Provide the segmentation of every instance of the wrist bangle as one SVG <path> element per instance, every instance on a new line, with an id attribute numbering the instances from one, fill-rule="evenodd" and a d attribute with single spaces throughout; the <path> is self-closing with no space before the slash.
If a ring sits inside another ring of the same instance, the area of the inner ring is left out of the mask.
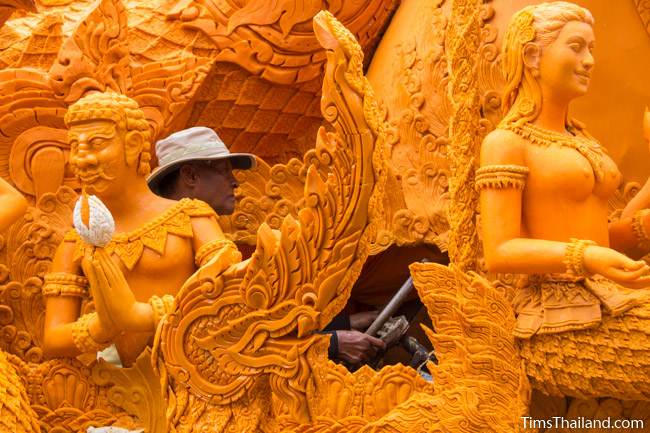
<path id="1" fill-rule="evenodd" d="M 173 311 L 174 296 L 168 294 L 161 297 L 154 295 L 149 300 L 149 304 L 151 305 L 153 312 L 154 325 L 157 327 L 158 324 L 166 314 L 167 314 Z"/>
<path id="2" fill-rule="evenodd" d="M 91 336 L 89 327 L 90 321 L 94 319 L 97 315 L 97 313 L 92 313 L 81 316 L 72 326 L 72 338 L 75 345 L 81 353 L 96 352 L 105 348 L 110 344 L 107 342 L 102 343 L 97 341 Z"/>
<path id="3" fill-rule="evenodd" d="M 578 276 L 583 276 L 587 274 L 584 267 L 584 252 L 587 246 L 596 245 L 595 242 L 588 240 L 582 240 L 571 238 L 569 244 L 567 245 L 563 262 L 567 268 L 567 273 Z"/>
<path id="4" fill-rule="evenodd" d="M 635 234 L 637 241 L 637 247 L 642 250 L 646 251 L 650 251 L 650 237 L 649 237 L 645 227 L 644 221 L 650 213 L 650 209 L 643 209 L 634 213 L 632 220 L 632 228 Z"/>

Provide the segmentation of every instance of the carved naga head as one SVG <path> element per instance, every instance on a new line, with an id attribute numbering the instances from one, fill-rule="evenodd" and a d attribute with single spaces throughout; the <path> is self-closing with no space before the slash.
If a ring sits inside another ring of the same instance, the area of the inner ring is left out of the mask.
<path id="1" fill-rule="evenodd" d="M 572 3 L 564 2 L 551 2 L 526 7 L 514 14 L 509 23 L 504 38 L 502 50 L 502 66 L 506 84 L 504 90 L 502 104 L 505 116 L 500 124 L 523 123 L 532 121 L 538 116 L 542 103 L 542 87 L 547 92 L 551 91 L 565 97 L 569 100 L 586 92 L 593 60 L 591 53 L 593 46 L 593 17 L 588 10 Z"/>
<path id="2" fill-rule="evenodd" d="M 83 187 L 90 193 L 100 196 L 108 195 L 112 192 L 123 191 L 133 179 L 145 177 L 150 172 L 150 132 L 148 123 L 138 103 L 124 95 L 110 91 L 102 93 L 93 93 L 82 98 L 70 106 L 65 116 L 65 124 L 69 128 L 68 139 L 71 147 L 70 162 Z"/>
<path id="3" fill-rule="evenodd" d="M 277 233 L 265 223 L 261 225 L 257 235 L 257 248 L 249 261 L 227 268 L 215 261 L 205 265 L 187 281 L 176 296 L 175 310 L 161 322 L 154 347 L 162 377 L 170 383 L 168 413 L 174 413 L 173 422 L 183 425 L 190 416 L 192 398 L 216 406 L 243 407 L 250 413 L 253 406 L 268 408 L 272 390 L 295 421 L 309 423 L 315 413 L 308 394 L 313 391 L 317 374 L 311 367 L 325 364 L 329 338 L 316 332 L 327 324 L 344 307 L 369 251 L 375 231 L 370 215 L 382 215 L 380 198 L 385 184 L 384 147 L 388 126 L 369 82 L 363 74 L 363 53 L 353 35 L 330 13 L 323 11 L 314 18 L 315 31 L 321 43 L 327 50 L 327 65 L 322 91 L 321 110 L 330 128 L 321 127 L 315 141 L 315 147 L 306 153 L 300 165 L 305 177 L 301 204 L 296 216 L 286 215 Z"/>

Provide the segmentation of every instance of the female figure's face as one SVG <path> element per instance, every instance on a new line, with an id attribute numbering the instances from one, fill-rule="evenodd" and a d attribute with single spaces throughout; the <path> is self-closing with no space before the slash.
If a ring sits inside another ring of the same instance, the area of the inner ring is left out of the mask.
<path id="1" fill-rule="evenodd" d="M 594 58 L 592 53 L 595 42 L 595 38 L 592 26 L 586 23 L 575 21 L 570 21 L 562 28 L 554 42 L 542 49 L 539 61 L 539 81 L 544 93 L 548 95 L 552 95 L 556 98 L 567 101 L 583 95 L 587 92 L 594 64 Z"/>

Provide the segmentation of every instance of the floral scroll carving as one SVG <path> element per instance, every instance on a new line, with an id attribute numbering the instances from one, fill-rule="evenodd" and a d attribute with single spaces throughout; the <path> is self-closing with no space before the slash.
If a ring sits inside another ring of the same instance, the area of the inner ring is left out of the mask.
<path id="1" fill-rule="evenodd" d="M 437 1 L 427 13 L 427 37 L 417 35 L 403 36 L 396 48 L 397 66 L 389 69 L 396 76 L 392 79 L 398 85 L 395 91 L 385 94 L 389 122 L 394 129 L 395 138 L 391 146 L 389 182 L 394 184 L 392 190 L 401 191 L 402 199 L 385 198 L 386 218 L 384 229 L 385 236 L 377 239 L 375 249 L 381 251 L 393 243 L 400 245 L 410 245 L 424 243 L 436 245 L 444 252 L 447 248 L 449 226 L 447 219 L 449 200 L 449 165 L 447 159 L 449 105 L 447 99 L 448 71 L 444 47 L 448 24 L 443 7 L 444 1 Z M 431 200 L 422 200 L 423 196 L 431 197 Z"/>
<path id="2" fill-rule="evenodd" d="M 138 421 L 127 413 L 112 405 L 107 398 L 107 389 L 95 385 L 90 378 L 91 370 L 76 360 L 52 360 L 39 363 L 25 363 L 18 359 L 13 359 L 20 376 L 24 379 L 27 392 L 33 409 L 38 417 L 42 431 L 56 431 L 74 433 L 87 430 L 90 426 L 111 425 L 121 426 L 127 428 L 134 428 L 139 425 Z"/>
<path id="3" fill-rule="evenodd" d="M 252 73 L 270 81 L 280 84 L 300 83 L 314 79 L 322 74 L 325 60 L 321 47 L 311 29 L 311 20 L 319 10 L 328 10 L 335 15 L 346 17 L 345 22 L 364 46 L 372 47 L 385 22 L 397 5 L 395 1 L 373 1 L 353 3 L 320 0 L 308 1 L 273 0 L 269 2 L 258 0 L 248 0 L 240 6 L 227 6 L 218 2 L 181 2 L 168 11 L 169 16 L 178 18 L 188 27 L 201 32 L 217 46 L 227 48 L 217 53 L 216 60 L 235 63 Z"/>

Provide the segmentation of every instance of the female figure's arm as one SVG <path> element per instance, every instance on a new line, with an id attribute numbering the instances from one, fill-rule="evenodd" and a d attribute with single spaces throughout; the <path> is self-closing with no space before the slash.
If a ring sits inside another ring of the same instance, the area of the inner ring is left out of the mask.
<path id="1" fill-rule="evenodd" d="M 650 180 L 649 178 L 641 189 L 628 203 L 623 210 L 620 219 L 610 224 L 609 230 L 610 244 L 613 248 L 626 254 L 631 257 L 640 258 L 649 253 L 650 253 L 650 231 L 646 228 L 650 228 L 650 187 Z M 643 125 L 645 139 L 650 142 L 650 111 L 646 108 Z"/>
<path id="2" fill-rule="evenodd" d="M 493 272 L 516 273 L 562 273 L 570 270 L 575 273 L 593 274 L 597 273 L 621 283 L 638 283 L 640 278 L 650 270 L 644 262 L 636 262 L 611 249 L 580 241 L 570 243 L 530 238 L 525 236 L 522 222 L 523 208 L 522 200 L 527 170 L 525 163 L 523 142 L 514 137 L 509 131 L 495 130 L 485 138 L 481 151 L 481 168 L 477 173 L 477 185 L 481 190 L 480 200 L 484 251 L 487 268 Z M 644 277 L 650 284 L 650 278 Z"/>
<path id="3" fill-rule="evenodd" d="M 484 252 L 487 268 L 493 272 L 516 273 L 557 273 L 566 271 L 564 260 L 567 245 L 561 242 L 533 239 L 522 236 L 522 199 L 527 169 L 525 162 L 523 144 L 508 131 L 495 130 L 484 139 L 481 151 L 481 168 L 478 172 L 478 183 L 481 190 L 480 196 L 481 218 Z M 503 167 L 495 175 L 482 177 L 484 181 L 481 186 L 481 172 L 489 171 L 489 167 Z M 513 178 L 509 181 L 505 180 L 509 177 Z"/>
<path id="4" fill-rule="evenodd" d="M 609 224 L 609 230 L 610 246 L 615 249 L 631 257 L 638 259 L 650 253 L 650 219 L 650 209 L 643 209 L 633 213 L 631 216 L 621 218 Z"/>

